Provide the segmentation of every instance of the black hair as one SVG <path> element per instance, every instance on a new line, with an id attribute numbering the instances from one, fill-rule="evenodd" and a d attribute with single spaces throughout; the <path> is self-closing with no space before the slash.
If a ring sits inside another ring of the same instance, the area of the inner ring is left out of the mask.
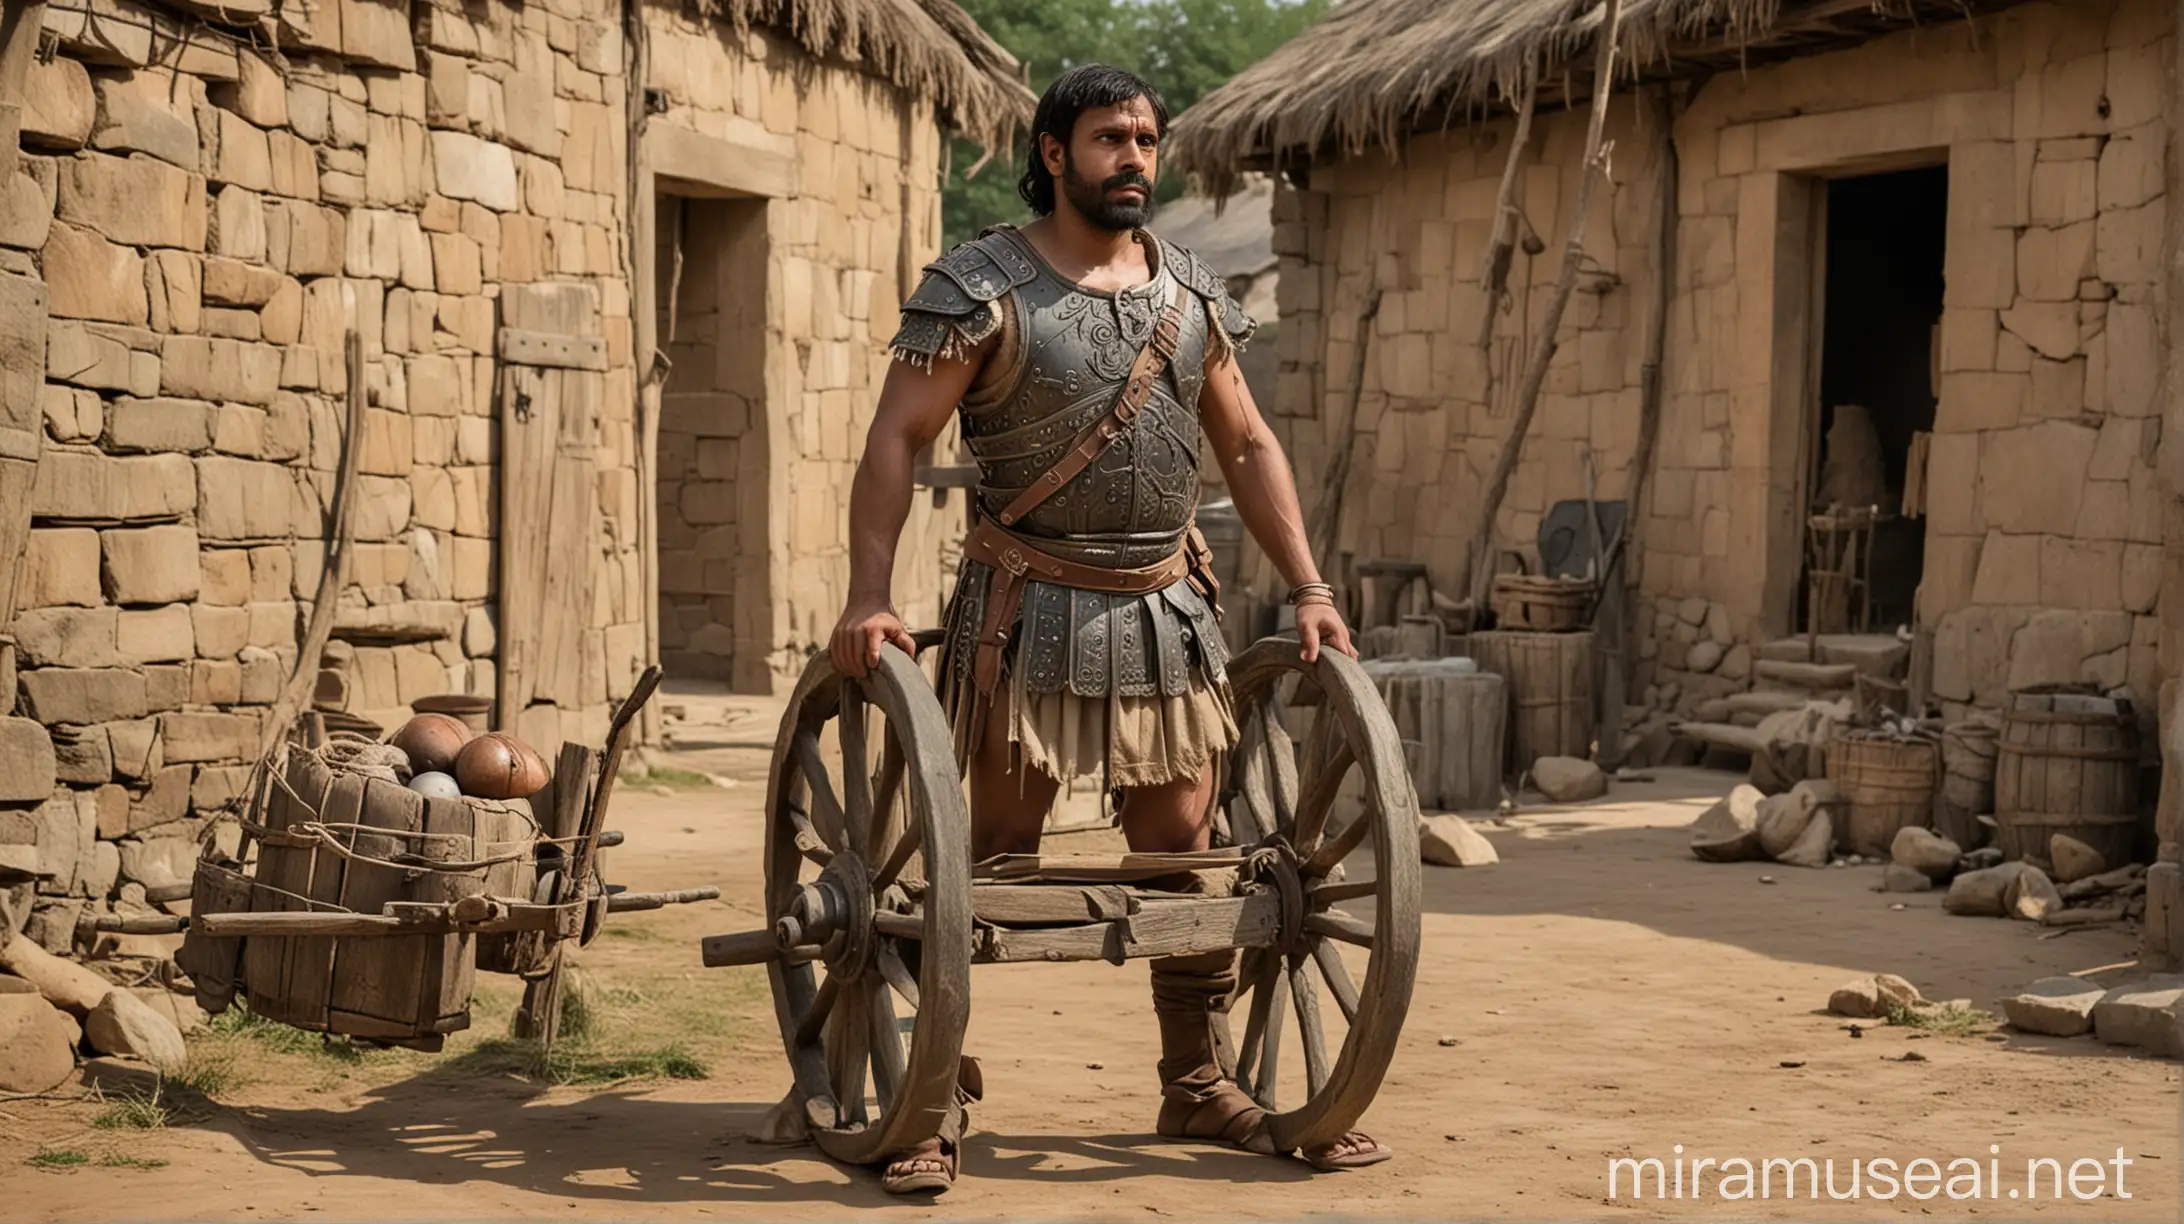
<path id="1" fill-rule="evenodd" d="M 1054 176 L 1048 171 L 1041 156 L 1040 135 L 1051 134 L 1066 147 L 1071 140 L 1077 120 L 1084 111 L 1118 105 L 1142 96 L 1149 104 L 1155 116 L 1157 134 L 1164 137 L 1170 116 L 1164 100 L 1150 83 L 1128 70 L 1102 64 L 1086 64 L 1066 71 L 1050 85 L 1038 103 L 1031 127 L 1026 167 L 1018 183 L 1018 192 L 1037 217 L 1051 214 L 1057 204 Z"/>

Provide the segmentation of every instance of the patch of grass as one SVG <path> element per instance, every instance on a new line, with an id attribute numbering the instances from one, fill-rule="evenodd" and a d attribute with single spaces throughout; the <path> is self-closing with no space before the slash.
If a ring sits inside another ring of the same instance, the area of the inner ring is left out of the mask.
<path id="1" fill-rule="evenodd" d="M 107 1168 L 123 1168 L 145 1170 L 151 1170 L 167 1167 L 169 1163 L 166 1159 L 142 1158 L 116 1153 L 110 1153 L 99 1160 L 99 1166 Z"/>
<path id="2" fill-rule="evenodd" d="M 1988 1030 L 1996 1024 L 1996 1017 L 1981 1009 L 1935 1005 L 1919 1008 L 1894 1004 L 1889 1007 L 1886 1019 L 1890 1025 L 1913 1028 L 1943 1036 L 1971 1036 Z"/>
<path id="3" fill-rule="evenodd" d="M 209 1027 L 214 1035 L 249 1041 L 269 1052 L 315 1056 L 351 1064 L 359 1063 L 385 1052 L 354 1043 L 344 1038 L 295 1028 L 253 1013 L 238 1003 L 211 1020 Z"/>
<path id="4" fill-rule="evenodd" d="M 249 1077 L 239 1069 L 234 1058 L 225 1052 L 216 1054 L 200 1049 L 193 1050 L 185 1069 L 166 1076 L 166 1082 L 201 1097 L 212 1099 L 236 1090 L 248 1082 Z"/>
<path id="5" fill-rule="evenodd" d="M 35 1167 L 53 1169 L 74 1167 L 89 1164 L 90 1157 L 80 1151 L 61 1149 L 38 1152 L 29 1157 L 27 1163 Z"/>
<path id="6" fill-rule="evenodd" d="M 714 785 L 711 777 L 704 773 L 673 768 L 656 768 L 640 772 L 625 772 L 619 779 L 621 785 L 645 787 L 662 787 L 672 789 L 706 789 Z"/>
<path id="7" fill-rule="evenodd" d="M 532 1040 L 490 1039 L 448 1062 L 449 1069 L 487 1075 L 506 1075 L 559 1085 L 602 1085 L 642 1079 L 704 1079 L 710 1070 L 704 1062 L 677 1045 L 636 1049 L 601 1049 L 587 1042 L 571 1041 L 565 1034 L 550 1052 Z"/>
<path id="8" fill-rule="evenodd" d="M 156 1082 L 149 1092 L 136 1088 L 123 1089 L 111 1097 L 100 1096 L 105 1103 L 104 1107 L 92 1120 L 93 1125 L 102 1129 L 150 1130 L 164 1128 L 172 1112 L 171 1107 L 163 1101 L 164 1082 Z"/>

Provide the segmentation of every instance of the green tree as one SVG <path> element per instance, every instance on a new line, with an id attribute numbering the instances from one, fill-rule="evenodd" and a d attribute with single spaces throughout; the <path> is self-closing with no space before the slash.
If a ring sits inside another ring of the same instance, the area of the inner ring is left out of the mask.
<path id="1" fill-rule="evenodd" d="M 1109 63 L 1135 71 L 1156 85 L 1174 115 L 1302 31 L 1326 12 L 1332 0 L 961 0 L 972 18 L 1028 67 L 1032 90 L 1041 92 L 1062 72 L 1085 63 Z M 995 222 L 1023 223 L 1030 214 L 1015 190 L 1026 152 L 1022 147 L 998 151 L 971 175 L 983 152 L 969 141 L 956 141 L 951 151 L 951 172 L 942 192 L 945 242 L 953 246 Z M 1165 202 L 1182 194 L 1186 185 L 1181 174 L 1164 174 L 1158 183 L 1157 197 Z"/>

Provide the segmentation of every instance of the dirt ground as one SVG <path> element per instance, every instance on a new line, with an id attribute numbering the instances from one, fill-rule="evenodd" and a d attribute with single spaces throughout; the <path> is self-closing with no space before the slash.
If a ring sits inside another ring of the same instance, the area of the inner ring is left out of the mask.
<path id="1" fill-rule="evenodd" d="M 608 863 L 613 879 L 637 889 L 719 883 L 723 901 L 623 916 L 583 954 L 592 1036 L 548 1077 L 499 1037 L 518 992 L 509 979 L 482 978 L 474 1025 L 442 1054 L 356 1052 L 232 1022 L 195 1044 L 208 1071 L 160 1088 L 164 1125 L 134 1129 L 152 1082 L 138 1070 L 100 1062 L 59 1099 L 0 1101 L 0 1216 L 45 1219 L 831 1218 L 885 1204 L 894 1218 L 1589 1217 L 1612 1214 L 1772 1216 L 1922 1214 L 2178 1219 L 2178 1065 L 2075 1040 L 1869 1027 L 1856 1036 L 1821 1010 L 1831 989 L 1857 973 L 1898 972 L 1938 999 L 1964 998 L 1983 1008 L 2035 977 L 2130 963 L 2136 936 L 2111 929 L 2051 938 L 2025 924 L 1944 916 L 1937 895 L 1880 895 L 1877 868 L 1814 871 L 1693 861 L 1676 830 L 1735 782 L 1729 775 L 1674 770 L 1581 808 L 1532 807 L 1488 832 L 1504 861 L 1485 871 L 1427 870 L 1422 961 L 1403 1045 L 1365 1127 L 1399 1150 L 1397 1160 L 1365 1172 L 1321 1176 L 1296 1163 L 1153 1139 L 1155 1039 L 1142 964 L 980 967 L 967 1049 L 983 1059 L 987 1089 L 959 1187 L 934 1205 L 901 1204 L 879 1193 L 874 1175 L 743 1137 L 788 1084 L 762 971 L 701 969 L 697 937 L 756 925 L 758 813 L 774 716 L 766 703 L 669 695 L 690 713 L 663 764 L 710 773 L 731 784 L 619 791 L 611 823 L 629 835 Z M 1822 1202 L 1637 1202 L 1607 1199 L 1607 1163 L 1620 1156 L 1672 1158 L 1680 1142 L 1687 1158 L 1992 1159 L 2013 1188 L 2028 1157 L 2127 1159 L 2126 1200 Z M 635 1070 L 668 1074 L 593 1086 L 552 1084 Z"/>

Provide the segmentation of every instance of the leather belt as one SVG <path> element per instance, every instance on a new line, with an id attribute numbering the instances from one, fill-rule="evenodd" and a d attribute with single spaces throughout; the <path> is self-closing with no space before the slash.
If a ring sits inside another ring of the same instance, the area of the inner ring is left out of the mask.
<path id="1" fill-rule="evenodd" d="M 999 682 L 1002 655 L 1029 581 L 1036 580 L 1063 587 L 1117 594 L 1143 594 L 1161 590 L 1186 577 L 1190 569 L 1189 549 L 1183 548 L 1154 565 L 1132 569 L 1116 569 L 1070 561 L 1047 553 L 988 519 L 981 519 L 965 538 L 964 556 L 992 568 L 994 574 L 987 590 L 975 661 L 974 678 L 980 697 L 990 699 Z"/>

